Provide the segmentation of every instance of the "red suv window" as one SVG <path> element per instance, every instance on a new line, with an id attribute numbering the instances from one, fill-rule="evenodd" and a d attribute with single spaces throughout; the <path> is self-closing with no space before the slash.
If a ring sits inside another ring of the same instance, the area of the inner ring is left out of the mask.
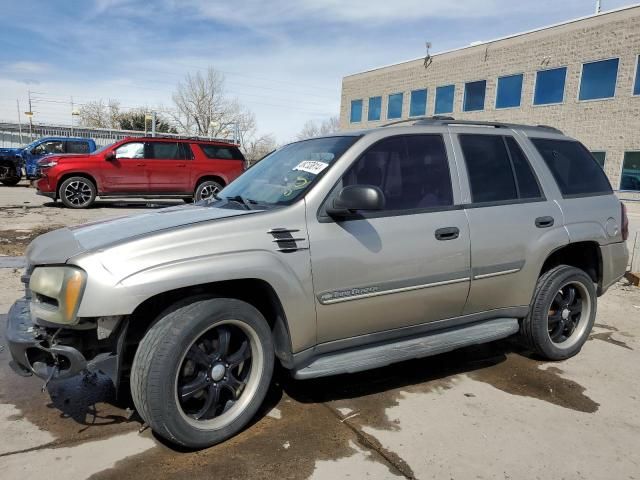
<path id="1" fill-rule="evenodd" d="M 227 146 L 208 144 L 198 144 L 206 156 L 211 159 L 222 159 L 245 160 L 242 154 L 238 148 L 234 146 Z"/>

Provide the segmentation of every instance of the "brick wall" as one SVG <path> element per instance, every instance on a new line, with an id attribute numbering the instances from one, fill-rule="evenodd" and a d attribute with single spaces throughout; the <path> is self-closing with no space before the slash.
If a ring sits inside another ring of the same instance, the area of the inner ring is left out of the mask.
<path id="1" fill-rule="evenodd" d="M 592 151 L 606 151 L 605 170 L 616 190 L 619 185 L 624 151 L 640 151 L 640 97 L 632 95 L 637 60 L 640 53 L 640 7 L 633 7 L 529 33 L 433 56 L 433 63 L 426 70 L 421 59 L 344 77 L 342 85 L 340 123 L 343 130 L 373 127 L 386 123 L 388 94 L 404 92 L 403 119 L 408 118 L 411 90 L 428 88 L 427 115 L 433 115 L 436 87 L 455 83 L 454 111 L 451 115 L 458 119 L 487 120 L 555 126 L 567 134 L 580 140 Z M 614 99 L 578 101 L 578 90 L 583 62 L 619 57 L 618 79 Z M 564 103 L 557 105 L 533 106 L 533 92 L 536 71 L 561 66 L 567 66 Z M 524 73 L 521 107 L 495 110 L 496 87 L 498 76 Z M 487 80 L 487 86 L 484 112 L 462 112 L 464 83 L 476 80 Z M 381 121 L 367 122 L 368 97 L 382 96 Z M 353 99 L 363 99 L 362 123 L 349 123 L 350 105 Z"/>

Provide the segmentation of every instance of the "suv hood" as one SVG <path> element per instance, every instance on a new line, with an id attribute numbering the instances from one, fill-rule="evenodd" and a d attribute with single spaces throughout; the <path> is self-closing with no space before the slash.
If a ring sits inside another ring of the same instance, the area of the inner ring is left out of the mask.
<path id="1" fill-rule="evenodd" d="M 187 205 L 167 208 L 152 212 L 116 218 L 78 226 L 59 229 L 42 235 L 35 239 L 29 246 L 26 253 L 28 265 L 64 263 L 72 257 L 88 251 L 104 248 L 137 237 L 173 228 L 209 221 L 258 213 L 263 210 L 238 210 L 196 205 Z"/>

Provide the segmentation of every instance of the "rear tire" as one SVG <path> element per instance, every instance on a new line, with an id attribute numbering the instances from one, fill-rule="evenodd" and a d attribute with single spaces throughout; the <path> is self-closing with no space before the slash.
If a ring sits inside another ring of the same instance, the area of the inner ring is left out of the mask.
<path id="1" fill-rule="evenodd" d="M 88 208 L 94 203 L 97 193 L 96 185 L 86 177 L 75 176 L 67 179 L 61 184 L 58 190 L 58 196 L 64 205 L 69 208 L 77 209 Z"/>
<path id="2" fill-rule="evenodd" d="M 597 306 L 597 296 L 593 280 L 583 270 L 565 265 L 560 265 L 543 274 L 538 280 L 528 316 L 522 320 L 520 336 L 524 343 L 536 353 L 548 360 L 561 360 L 577 355 L 588 338 L 595 321 Z"/>
<path id="3" fill-rule="evenodd" d="M 207 199 L 211 198 L 215 195 L 222 190 L 223 186 L 219 183 L 215 181 L 211 180 L 206 180 L 198 184 L 194 196 L 194 200 L 197 202 Z"/>
<path id="4" fill-rule="evenodd" d="M 20 182 L 21 178 L 19 177 L 12 177 L 14 178 L 9 178 L 2 180 L 1 181 L 2 184 L 6 186 L 14 186 L 18 184 Z"/>
<path id="5" fill-rule="evenodd" d="M 157 434 L 170 441 L 189 448 L 204 448 L 221 442 L 240 432 L 253 417 L 262 403 L 270 385 L 274 364 L 274 350 L 270 328 L 261 313 L 251 305 L 235 299 L 221 298 L 195 298 L 188 303 L 167 311 L 146 334 L 138 347 L 132 367 L 130 383 L 133 401 L 140 415 Z"/>

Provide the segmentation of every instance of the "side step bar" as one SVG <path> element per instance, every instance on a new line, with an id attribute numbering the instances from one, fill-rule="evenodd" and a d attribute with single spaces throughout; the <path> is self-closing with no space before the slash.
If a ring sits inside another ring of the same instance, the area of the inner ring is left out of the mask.
<path id="1" fill-rule="evenodd" d="M 518 320 L 514 318 L 499 318 L 467 326 L 432 332 L 423 336 L 399 340 L 394 342 L 363 347 L 347 351 L 331 353 L 318 357 L 308 365 L 294 372 L 293 376 L 297 379 L 307 379 L 347 373 L 352 373 L 385 366 L 393 363 L 445 353 L 462 347 L 489 342 L 510 336 L 518 332 L 519 328 Z"/>

